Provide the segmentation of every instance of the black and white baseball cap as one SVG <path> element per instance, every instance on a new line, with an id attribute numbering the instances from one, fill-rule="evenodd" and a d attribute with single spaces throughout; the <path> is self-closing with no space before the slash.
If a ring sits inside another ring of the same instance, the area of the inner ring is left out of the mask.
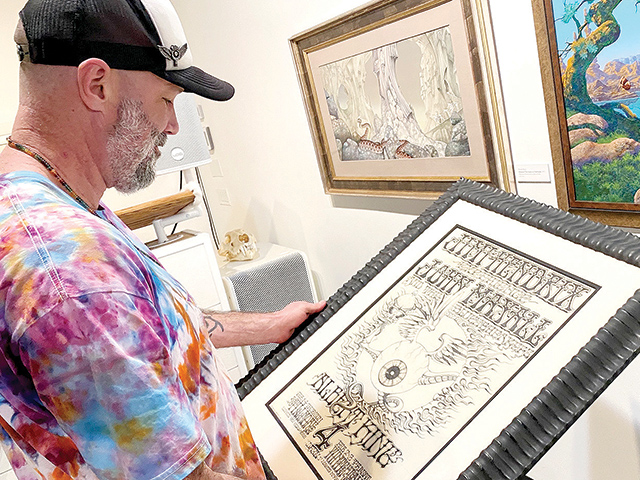
<path id="1" fill-rule="evenodd" d="M 20 13 L 21 26 L 17 29 L 16 40 L 21 61 L 39 64 L 77 66 L 88 58 L 100 58 L 116 69 L 149 71 L 191 92 L 213 100 L 227 100 L 233 96 L 234 88 L 228 83 L 213 76 L 194 66 L 192 56 L 179 18 L 170 0 L 29 0 Z"/>

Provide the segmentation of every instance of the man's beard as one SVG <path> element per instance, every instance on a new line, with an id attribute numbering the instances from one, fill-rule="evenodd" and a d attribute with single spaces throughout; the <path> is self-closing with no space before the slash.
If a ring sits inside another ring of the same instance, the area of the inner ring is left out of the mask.
<path id="1" fill-rule="evenodd" d="M 113 131 L 107 141 L 107 153 L 112 177 L 113 187 L 123 193 L 132 193 L 151 185 L 155 178 L 155 164 L 160 155 L 157 147 L 161 147 L 166 143 L 167 135 L 156 128 L 146 115 L 140 102 L 126 99 L 122 101 L 118 108 L 118 117 Z"/>

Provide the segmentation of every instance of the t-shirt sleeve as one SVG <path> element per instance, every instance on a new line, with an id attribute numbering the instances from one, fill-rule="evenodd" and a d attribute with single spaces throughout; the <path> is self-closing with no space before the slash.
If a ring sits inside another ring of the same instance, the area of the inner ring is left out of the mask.
<path id="1" fill-rule="evenodd" d="M 26 328 L 19 340 L 20 353 L 42 401 L 77 447 L 83 458 L 99 478 L 148 479 L 155 478 L 182 479 L 206 458 L 211 448 L 201 427 L 182 372 L 200 368 L 186 363 L 190 358 L 171 358 L 169 347 L 179 334 L 168 327 L 148 300 L 124 293 L 93 293 L 76 298 L 68 298 Z"/>

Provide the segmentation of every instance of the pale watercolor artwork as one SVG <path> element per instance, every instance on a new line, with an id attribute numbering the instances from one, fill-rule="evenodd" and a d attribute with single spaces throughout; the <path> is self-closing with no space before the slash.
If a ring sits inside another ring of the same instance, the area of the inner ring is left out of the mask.
<path id="1" fill-rule="evenodd" d="M 342 161 L 456 157 L 466 157 L 471 155 L 455 62 L 453 45 L 449 25 L 440 28 L 321 66 L 320 71 L 334 136 Z"/>

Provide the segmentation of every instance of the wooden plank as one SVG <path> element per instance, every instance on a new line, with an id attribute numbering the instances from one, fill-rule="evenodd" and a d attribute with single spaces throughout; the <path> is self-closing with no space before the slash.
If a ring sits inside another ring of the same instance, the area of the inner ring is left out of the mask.
<path id="1" fill-rule="evenodd" d="M 151 225 L 154 220 L 168 217 L 177 213 L 185 207 L 193 203 L 196 197 L 191 190 L 186 190 L 175 194 L 116 211 L 116 215 L 132 230 Z"/>

